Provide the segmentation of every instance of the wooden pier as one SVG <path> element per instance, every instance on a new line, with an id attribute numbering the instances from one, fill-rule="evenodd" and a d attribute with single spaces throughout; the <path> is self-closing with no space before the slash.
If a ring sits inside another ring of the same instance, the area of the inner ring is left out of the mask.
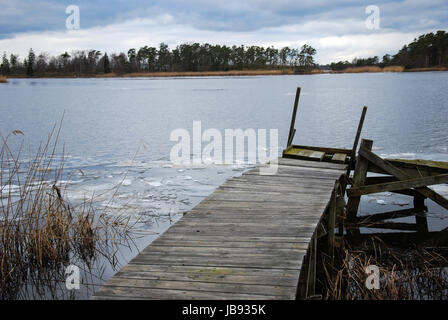
<path id="1" fill-rule="evenodd" d="M 94 299 L 291 299 L 311 297 L 314 293 L 316 240 L 330 229 L 322 224 L 325 213 L 331 214 L 331 201 L 335 194 L 335 185 L 339 184 L 347 169 L 347 164 L 279 158 L 276 175 L 260 175 L 258 167 L 229 180 L 172 226 L 101 287 L 94 295 Z"/>
<path id="2" fill-rule="evenodd" d="M 434 246 L 448 243 L 446 230 L 439 232 L 428 232 L 425 199 L 429 199 L 448 210 L 448 199 L 426 186 L 448 182 L 448 163 L 423 160 L 382 159 L 372 152 L 372 140 L 363 139 L 356 155 L 367 107 L 363 108 L 352 149 L 331 148 L 296 145 L 292 143 L 296 129 L 294 127 L 300 93 L 298 87 L 286 148 L 277 162 L 278 170 L 272 175 L 261 174 L 260 166 L 227 181 L 146 248 L 96 292 L 93 299 L 308 299 L 321 298 L 320 293 L 316 288 L 316 276 L 323 252 L 335 263 L 335 252 L 344 247 L 344 243 L 348 238 L 351 244 L 363 244 L 362 240 L 369 237 L 360 233 L 360 228 L 365 227 L 394 230 L 417 231 L 405 234 L 381 233 L 371 235 L 382 239 L 390 245 L 412 245 L 420 243 L 430 243 Z M 414 197 L 414 208 L 405 209 L 357 217 L 361 196 L 381 192 L 393 192 Z M 389 221 L 396 218 L 415 216 L 416 224 Z M 368 172 L 382 175 L 368 176 Z"/>

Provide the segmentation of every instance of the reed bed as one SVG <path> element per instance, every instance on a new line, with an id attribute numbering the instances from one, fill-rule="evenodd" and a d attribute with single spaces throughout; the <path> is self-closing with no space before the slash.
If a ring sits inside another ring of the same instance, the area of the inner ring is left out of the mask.
<path id="1" fill-rule="evenodd" d="M 190 77 L 213 76 L 247 76 L 270 75 L 295 74 L 292 69 L 277 69 L 275 70 L 240 70 L 218 71 L 206 71 L 184 72 L 145 72 L 118 74 L 114 73 L 110 73 L 101 75 L 97 75 L 97 77 L 111 78 L 116 77 Z"/>
<path id="2" fill-rule="evenodd" d="M 448 71 L 448 67 L 427 67 L 425 68 L 412 68 L 404 70 L 407 72 L 418 72 L 435 71 Z"/>
<path id="3" fill-rule="evenodd" d="M 327 255 L 323 259 L 322 267 L 324 275 L 323 283 L 324 291 L 324 298 L 330 300 L 448 300 L 448 273 L 446 269 L 448 261 L 445 256 L 432 249 L 418 248 L 406 250 L 389 248 L 380 240 L 373 237 L 362 249 L 354 250 L 344 249 L 340 252 L 339 263 L 333 264 Z M 380 289 L 369 289 L 366 285 L 367 276 L 366 268 L 371 265 L 379 267 L 380 283 Z"/>
<path id="4" fill-rule="evenodd" d="M 4 76 L 0 76 L 0 83 L 7 83 L 8 81 L 6 77 Z"/>
<path id="5" fill-rule="evenodd" d="M 389 72 L 401 72 L 405 71 L 405 67 L 401 66 L 389 66 L 382 68 L 378 66 L 362 66 L 358 67 L 350 67 L 340 71 L 331 71 L 331 73 L 370 73 Z"/>
<path id="6" fill-rule="evenodd" d="M 63 160 L 56 163 L 56 148 L 60 130 L 54 127 L 46 142 L 40 145 L 30 160 L 23 160 L 23 137 L 15 153 L 9 146 L 10 139 L 20 138 L 24 133 L 18 129 L 5 137 L 1 135 L 0 166 L 1 197 L 0 206 L 0 299 L 59 299 L 68 297 L 65 287 L 65 272 L 68 265 L 74 264 L 87 273 L 97 260 L 105 261 L 115 267 L 117 263 L 118 246 L 127 245 L 132 241 L 132 224 L 126 216 L 119 215 L 113 217 L 105 212 L 96 212 L 90 199 L 73 206 L 64 199 L 65 185 L 59 182 L 63 175 Z"/>
<path id="7" fill-rule="evenodd" d="M 383 68 L 383 72 L 403 72 L 405 69 L 405 67 L 403 66 L 388 66 Z"/>
<path id="8" fill-rule="evenodd" d="M 383 69 L 377 66 L 364 66 L 360 67 L 350 67 L 344 70 L 343 69 L 343 73 L 371 73 L 382 72 L 383 70 Z"/>

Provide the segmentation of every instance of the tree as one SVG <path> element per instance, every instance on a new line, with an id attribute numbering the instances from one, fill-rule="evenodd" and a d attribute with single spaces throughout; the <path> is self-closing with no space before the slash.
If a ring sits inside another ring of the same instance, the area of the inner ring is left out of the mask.
<path id="1" fill-rule="evenodd" d="M 41 53 L 38 57 L 36 63 L 36 71 L 39 75 L 40 74 L 44 73 L 48 65 L 47 63 L 48 59 L 48 54 L 44 53 Z"/>
<path id="2" fill-rule="evenodd" d="M 128 50 L 127 54 L 129 62 L 129 70 L 130 72 L 134 72 L 139 70 L 139 62 L 138 64 L 136 49 L 132 48 Z"/>
<path id="3" fill-rule="evenodd" d="M 168 45 L 162 42 L 159 46 L 158 55 L 158 71 L 168 71 L 169 68 L 171 63 L 171 56 L 170 51 Z"/>
<path id="4" fill-rule="evenodd" d="M 290 56 L 291 49 L 288 47 L 284 47 L 280 50 L 279 54 L 280 62 L 283 66 L 287 65 L 288 61 L 288 57 Z"/>
<path id="5" fill-rule="evenodd" d="M 103 57 L 103 69 L 104 73 L 109 73 L 111 72 L 109 59 L 107 53 L 105 53 Z"/>
<path id="6" fill-rule="evenodd" d="M 64 72 L 67 72 L 68 70 L 70 60 L 71 56 L 66 52 L 65 52 L 59 56 L 59 67 L 63 69 Z"/>
<path id="7" fill-rule="evenodd" d="M 231 49 L 230 58 L 231 63 L 234 69 L 242 70 L 245 64 L 245 49 L 244 45 L 242 45 L 238 47 L 234 45 Z"/>
<path id="8" fill-rule="evenodd" d="M 28 57 L 26 65 L 26 74 L 31 77 L 34 75 L 34 71 L 35 55 L 33 50 L 32 47 L 29 51 Z"/>
<path id="9" fill-rule="evenodd" d="M 113 54 L 112 55 L 112 70 L 117 74 L 121 74 L 125 72 L 127 63 L 127 58 L 125 54 L 121 52 L 119 55 Z"/>
<path id="10" fill-rule="evenodd" d="M 440 30 L 435 33 L 430 33 L 422 35 L 415 39 L 409 44 L 403 47 L 392 59 L 392 64 L 405 66 L 407 68 L 415 68 L 448 66 L 448 33 L 442 30 Z"/>
<path id="11" fill-rule="evenodd" d="M 0 67 L 2 75 L 8 75 L 10 72 L 10 63 L 6 55 L 6 53 L 4 53 L 2 59 L 2 63 L 1 61 Z"/>
<path id="12" fill-rule="evenodd" d="M 11 54 L 10 57 L 9 61 L 10 65 L 10 71 L 12 74 L 16 73 L 19 66 L 18 55 Z"/>
<path id="13" fill-rule="evenodd" d="M 88 52 L 87 59 L 87 70 L 85 70 L 89 73 L 95 73 L 97 64 L 100 56 L 101 56 L 101 52 L 96 50 L 91 50 Z"/>
<path id="14" fill-rule="evenodd" d="M 313 68 L 315 67 L 314 57 L 313 57 L 316 53 L 316 49 L 306 44 L 305 43 L 302 47 L 300 52 L 298 56 L 299 64 L 299 65 L 303 70 L 308 71 Z"/>
<path id="15" fill-rule="evenodd" d="M 384 66 L 388 66 L 392 63 L 391 62 L 392 59 L 390 54 L 385 54 L 382 58 L 382 65 Z"/>

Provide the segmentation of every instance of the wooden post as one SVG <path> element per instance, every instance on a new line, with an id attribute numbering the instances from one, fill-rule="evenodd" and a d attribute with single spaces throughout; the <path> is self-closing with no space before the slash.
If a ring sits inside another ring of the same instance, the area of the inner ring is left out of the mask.
<path id="1" fill-rule="evenodd" d="M 295 121 L 297 113 L 298 104 L 300 95 L 301 88 L 299 87 L 297 87 L 293 111 L 290 128 L 289 134 L 288 136 L 287 147 L 289 147 L 292 143 L 294 137 L 295 131 Z"/>
<path id="2" fill-rule="evenodd" d="M 345 201 L 343 193 L 342 195 L 337 196 L 336 207 L 336 218 L 337 216 L 339 222 L 338 225 L 338 236 L 342 237 L 344 234 L 344 215 Z"/>
<path id="3" fill-rule="evenodd" d="M 335 231 L 337 203 L 337 194 L 336 190 L 337 186 L 337 182 L 333 191 L 331 198 L 329 207 L 328 226 L 328 232 L 327 236 L 328 242 L 328 252 L 332 260 L 332 262 L 334 257 L 335 237 Z"/>
<path id="4" fill-rule="evenodd" d="M 364 106 L 362 112 L 359 122 L 357 131 L 352 150 L 350 157 L 350 162 L 347 171 L 347 178 L 349 179 L 350 170 L 353 168 L 353 164 L 355 160 L 357 147 L 362 129 L 365 117 L 367 110 L 367 106 Z"/>
<path id="5" fill-rule="evenodd" d="M 419 210 L 415 216 L 417 227 L 418 232 L 424 233 L 428 233 L 428 228 L 427 219 L 425 215 L 424 214 L 426 210 L 426 208 L 424 204 L 424 200 L 425 201 L 423 197 L 414 197 L 413 201 L 414 205 L 414 208 Z"/>
<path id="6" fill-rule="evenodd" d="M 315 234 L 312 238 L 310 245 L 309 251 L 308 268 L 306 290 L 305 298 L 309 299 L 308 298 L 315 295 L 316 270 L 316 266 L 317 246 L 317 234 Z"/>
<path id="7" fill-rule="evenodd" d="M 356 162 L 352 186 L 357 187 L 363 186 L 365 183 L 367 172 L 369 162 L 364 158 L 358 154 L 358 158 Z M 360 201 L 360 196 L 353 196 L 349 197 L 347 207 L 347 218 L 350 220 L 354 220 L 356 217 Z M 360 147 L 366 149 L 370 151 L 372 148 L 373 142 L 372 140 L 362 139 Z"/>

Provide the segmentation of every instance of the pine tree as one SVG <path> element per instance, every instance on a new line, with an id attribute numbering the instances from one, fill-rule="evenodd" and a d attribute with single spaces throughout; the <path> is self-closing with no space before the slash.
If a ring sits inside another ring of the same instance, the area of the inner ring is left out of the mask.
<path id="1" fill-rule="evenodd" d="M 6 76 L 7 75 L 10 73 L 10 63 L 6 55 L 6 53 L 4 53 L 2 59 L 1 66 L 0 64 L 1 73 Z"/>
<path id="2" fill-rule="evenodd" d="M 27 66 L 26 70 L 26 74 L 31 77 L 34 75 L 34 68 L 33 70 L 35 59 L 35 55 L 33 49 L 31 48 L 28 55 Z"/>
<path id="3" fill-rule="evenodd" d="M 103 61 L 104 73 L 109 73 L 111 72 L 110 68 L 110 64 L 109 59 L 107 53 L 105 53 L 103 59 L 104 57 Z"/>

